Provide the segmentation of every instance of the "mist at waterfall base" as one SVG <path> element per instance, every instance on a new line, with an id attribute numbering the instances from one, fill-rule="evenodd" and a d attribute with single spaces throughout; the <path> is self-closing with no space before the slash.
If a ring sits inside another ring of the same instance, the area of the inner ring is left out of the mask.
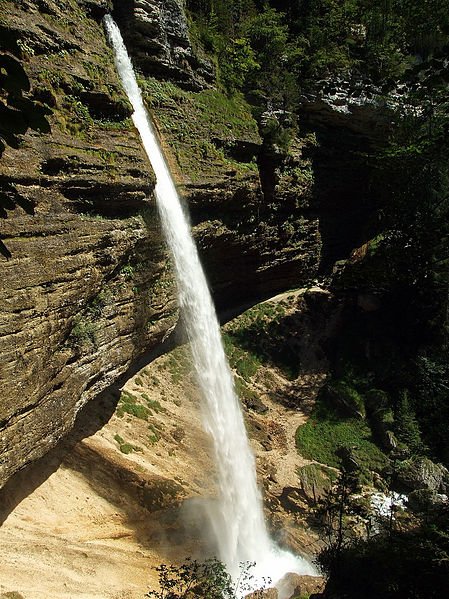
<path id="1" fill-rule="evenodd" d="M 211 520 L 218 556 L 235 579 L 239 573 L 239 564 L 243 562 L 256 562 L 253 572 L 255 581 L 270 578 L 274 584 L 286 573 L 316 574 L 315 569 L 307 561 L 279 548 L 269 537 L 263 515 L 262 500 L 257 486 L 255 460 L 249 445 L 239 401 L 235 393 L 233 379 L 223 348 L 219 326 L 211 296 L 193 239 L 172 178 L 143 102 L 133 69 L 118 27 L 108 14 L 104 19 L 105 27 L 114 51 L 116 68 L 134 110 L 132 119 L 141 136 L 143 145 L 156 175 L 155 195 L 163 229 L 173 259 L 178 289 L 178 300 L 191 346 L 194 364 L 203 398 L 201 409 L 205 428 L 212 438 L 218 477 L 219 496 L 214 504 Z"/>

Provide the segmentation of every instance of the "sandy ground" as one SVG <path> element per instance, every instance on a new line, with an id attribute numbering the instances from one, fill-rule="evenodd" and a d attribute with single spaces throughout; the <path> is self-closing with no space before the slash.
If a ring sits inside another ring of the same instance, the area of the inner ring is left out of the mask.
<path id="1" fill-rule="evenodd" d="M 202 502 L 214 500 L 214 470 L 210 457 L 210 443 L 202 429 L 198 393 L 185 351 L 178 348 L 175 361 L 170 355 L 161 356 L 124 386 L 142 406 L 156 400 L 160 407 L 152 410 L 147 420 L 115 412 L 95 433 L 67 444 L 45 475 L 41 464 L 20 476 L 11 488 L 11 510 L 4 507 L 4 515 L 9 513 L 0 529 L 0 594 L 15 591 L 27 599 L 141 599 L 150 588 L 155 588 L 157 574 L 154 569 L 158 564 L 177 562 L 189 555 L 195 558 L 214 551 L 203 542 L 204 522 L 196 511 Z M 265 414 L 247 414 L 248 428 L 260 431 L 251 440 L 257 459 L 259 479 L 266 493 L 275 498 L 281 494 L 284 487 L 298 485 L 297 468 L 307 462 L 297 454 L 294 439 L 296 429 L 306 418 L 304 412 L 287 407 L 275 401 L 271 392 L 259 381 L 255 387 L 268 410 Z M 298 525 L 298 517 L 285 513 L 275 501 L 276 521 L 284 526 L 289 544 L 306 550 L 316 539 L 305 526 Z M 310 388 L 320 386 L 324 373 L 315 372 L 302 377 L 302 384 Z M 287 384 L 279 374 L 272 371 L 269 385 L 281 388 Z M 89 419 L 100 418 L 102 407 L 89 407 Z M 119 450 L 123 441 L 137 448 L 128 455 Z"/>

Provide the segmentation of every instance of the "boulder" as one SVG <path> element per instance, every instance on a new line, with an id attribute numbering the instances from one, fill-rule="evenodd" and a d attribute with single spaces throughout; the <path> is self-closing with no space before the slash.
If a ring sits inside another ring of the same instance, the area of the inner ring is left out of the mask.
<path id="1" fill-rule="evenodd" d="M 299 575 L 295 573 L 287 573 L 277 585 L 280 599 L 292 599 L 296 597 L 300 597 L 314 593 L 319 593 L 323 591 L 324 587 L 324 578 L 320 576 Z"/>
<path id="2" fill-rule="evenodd" d="M 397 479 L 399 484 L 408 490 L 413 491 L 424 489 L 433 493 L 445 493 L 449 479 L 449 472 L 443 465 L 434 463 L 432 460 L 424 457 L 418 457 L 403 461 L 399 466 L 397 473 Z"/>
<path id="3" fill-rule="evenodd" d="M 418 512 L 431 510 L 435 508 L 437 509 L 448 505 L 448 499 L 447 495 L 434 492 L 428 489 L 418 489 L 411 492 L 408 496 L 408 505 L 411 510 Z"/>

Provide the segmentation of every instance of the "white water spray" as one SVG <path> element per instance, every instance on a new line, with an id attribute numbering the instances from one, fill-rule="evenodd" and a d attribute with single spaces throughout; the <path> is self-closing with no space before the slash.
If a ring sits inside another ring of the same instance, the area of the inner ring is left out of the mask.
<path id="1" fill-rule="evenodd" d="M 155 193 L 164 232 L 173 257 L 178 287 L 178 299 L 191 345 L 194 363 L 204 400 L 202 405 L 205 427 L 212 437 L 218 474 L 219 497 L 218 508 L 214 514 L 213 525 L 219 556 L 234 577 L 238 574 L 240 562 L 256 562 L 255 578 L 270 577 L 274 584 L 287 572 L 297 572 L 303 574 L 315 574 L 314 568 L 306 561 L 278 548 L 269 537 L 264 520 L 261 497 L 257 485 L 254 457 L 249 446 L 240 405 L 234 389 L 233 379 L 223 348 L 218 321 L 198 254 L 172 178 L 145 108 L 132 66 L 118 27 L 110 16 L 105 16 L 105 26 L 114 49 L 116 66 L 126 92 L 134 109 L 132 117 L 157 178 Z"/>

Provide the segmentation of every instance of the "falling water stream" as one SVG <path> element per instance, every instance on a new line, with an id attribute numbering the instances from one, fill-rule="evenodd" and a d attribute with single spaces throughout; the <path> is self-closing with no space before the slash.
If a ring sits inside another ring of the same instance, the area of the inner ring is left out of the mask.
<path id="1" fill-rule="evenodd" d="M 145 149 L 156 175 L 155 194 L 163 228 L 173 259 L 178 289 L 178 299 L 192 351 L 194 363 L 203 397 L 202 408 L 205 428 L 212 438 L 218 475 L 219 496 L 211 519 L 219 557 L 233 576 L 237 577 L 240 562 L 256 562 L 255 578 L 270 577 L 274 584 L 287 572 L 314 574 L 314 568 L 305 560 L 277 547 L 268 534 L 263 515 L 262 500 L 257 486 L 255 460 L 249 445 L 240 404 L 235 392 L 233 378 L 224 352 L 216 313 L 194 242 L 172 178 L 143 102 L 130 59 L 118 28 L 110 15 L 105 17 L 105 27 L 114 50 L 116 67 L 134 111 L 132 118 L 139 132 Z"/>

